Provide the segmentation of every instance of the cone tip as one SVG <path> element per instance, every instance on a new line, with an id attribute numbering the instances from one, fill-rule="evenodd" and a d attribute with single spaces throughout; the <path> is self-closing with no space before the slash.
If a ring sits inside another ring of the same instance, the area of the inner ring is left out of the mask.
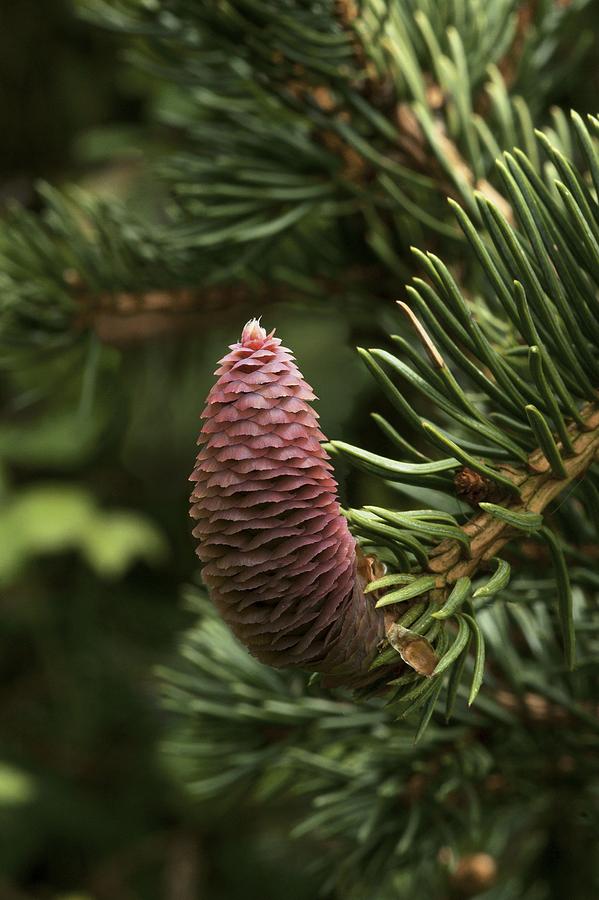
<path id="1" fill-rule="evenodd" d="M 242 346 L 256 349 L 274 337 L 275 328 L 267 335 L 266 329 L 261 326 L 259 317 L 250 319 L 245 325 L 242 332 L 240 342 Z M 274 343 L 280 343 L 276 338 Z"/>
<path id="2" fill-rule="evenodd" d="M 244 326 L 241 337 L 241 344 L 244 345 L 265 340 L 266 336 L 266 331 L 260 324 L 260 318 L 251 318 Z"/>

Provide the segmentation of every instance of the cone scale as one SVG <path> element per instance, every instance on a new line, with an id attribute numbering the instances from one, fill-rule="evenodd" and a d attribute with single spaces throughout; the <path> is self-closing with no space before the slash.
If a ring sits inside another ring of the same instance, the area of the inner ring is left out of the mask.
<path id="1" fill-rule="evenodd" d="M 201 446 L 191 478 L 195 485 L 191 498 L 191 516 L 198 521 L 192 533 L 199 541 L 197 552 L 203 564 L 202 576 L 222 617 L 255 657 L 274 667 L 295 666 L 327 675 L 328 684 L 361 682 L 383 636 L 383 618 L 363 592 L 364 580 L 357 559 L 355 542 L 339 509 L 336 484 L 329 459 L 320 442 L 325 439 L 318 426 L 318 416 L 310 404 L 316 397 L 280 340 L 251 319 L 216 371 L 217 381 L 208 395 L 199 442 Z"/>

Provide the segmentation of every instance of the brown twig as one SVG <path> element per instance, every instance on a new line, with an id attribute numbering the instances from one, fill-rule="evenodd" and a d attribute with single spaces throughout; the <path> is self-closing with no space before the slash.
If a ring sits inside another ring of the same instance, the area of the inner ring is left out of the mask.
<path id="1" fill-rule="evenodd" d="M 398 143 L 408 155 L 408 159 L 404 161 L 410 163 L 416 170 L 433 176 L 446 196 L 458 201 L 462 198 L 448 179 L 436 158 L 428 152 L 426 139 L 417 118 L 409 104 L 403 103 L 396 106 L 395 115 L 400 131 L 398 135 Z M 509 223 L 513 225 L 514 217 L 511 206 L 486 178 L 477 179 L 455 143 L 449 138 L 441 122 L 435 119 L 431 126 L 435 130 L 437 143 L 442 149 L 445 159 L 449 161 L 453 169 L 459 172 L 465 182 L 497 206 Z"/>
<path id="2" fill-rule="evenodd" d="M 233 310 L 247 309 L 248 314 L 256 314 L 256 304 L 261 312 L 268 306 L 305 299 L 305 295 L 288 284 L 260 282 L 252 285 L 242 282 L 199 288 L 183 287 L 170 290 L 120 291 L 106 291 L 96 295 L 90 291 L 77 273 L 69 270 L 63 276 L 73 293 L 78 305 L 78 312 L 75 319 L 75 328 L 81 330 L 92 328 L 103 343 L 122 346 L 170 333 L 187 332 L 206 322 L 207 315 L 213 325 L 217 316 L 225 317 Z M 349 289 L 355 289 L 362 285 L 366 288 L 373 283 L 380 287 L 382 283 L 382 272 L 377 266 L 352 266 L 339 279 L 321 278 L 315 280 L 315 287 L 325 296 L 333 298 L 345 298 Z"/>
<path id="3" fill-rule="evenodd" d="M 517 76 L 519 64 L 526 45 L 526 40 L 529 32 L 534 23 L 538 5 L 537 0 L 524 0 L 517 11 L 517 22 L 513 40 L 507 52 L 498 64 L 499 70 L 503 76 L 507 86 L 511 86 Z"/>
<path id="4" fill-rule="evenodd" d="M 583 475 L 599 453 L 599 405 L 590 403 L 583 412 L 584 429 L 570 427 L 574 453 L 564 460 L 566 478 L 556 478 L 551 471 L 545 458 L 539 449 L 529 456 L 528 471 L 511 469 L 508 475 L 521 492 L 519 498 L 506 500 L 503 505 L 515 512 L 527 512 L 542 513 L 549 503 L 574 481 Z M 486 562 L 498 554 L 507 542 L 513 538 L 518 532 L 506 522 L 498 519 L 482 511 L 463 527 L 463 531 L 470 537 L 470 556 L 466 559 L 462 558 L 462 545 L 455 541 L 444 541 L 433 550 L 428 567 L 430 572 L 438 576 L 437 586 L 439 599 L 443 599 L 448 590 L 460 577 L 471 576 Z"/>
<path id="5" fill-rule="evenodd" d="M 519 497 L 502 499 L 502 505 L 514 512 L 542 513 L 551 501 L 585 473 L 594 460 L 599 458 L 599 403 L 590 403 L 582 412 L 584 426 L 580 428 L 574 425 L 569 427 L 574 453 L 564 461 L 566 477 L 557 479 L 551 471 L 548 462 L 541 451 L 537 450 L 529 455 L 527 469 L 503 465 L 503 473 L 519 488 Z M 449 539 L 440 542 L 429 554 L 428 572 L 437 576 L 436 586 L 429 593 L 429 597 L 440 605 L 444 603 L 454 584 L 462 577 L 471 577 L 502 550 L 507 543 L 522 532 L 486 512 L 479 512 L 461 529 L 470 539 L 468 558 L 464 558 L 464 548 L 461 542 Z M 394 646 L 394 631 L 396 616 L 393 607 L 388 607 L 381 612 L 384 618 L 386 639 L 383 644 Z M 402 605 L 401 614 L 407 608 Z M 424 598 L 419 595 L 418 603 Z"/>
<path id="6" fill-rule="evenodd" d="M 169 845 L 166 859 L 165 872 L 164 896 L 165 900 L 200 900 L 201 866 L 201 848 L 197 835 L 186 832 L 174 833 Z"/>
<path id="7" fill-rule="evenodd" d="M 0 882 L 0 897 L 4 900 L 35 900 L 35 897 L 31 893 L 26 893 L 19 887 L 2 879 Z"/>
<path id="8" fill-rule="evenodd" d="M 410 104 L 405 102 L 389 105 L 389 83 L 377 75 L 371 63 L 369 63 L 355 27 L 358 13 L 355 3 L 342 1 L 336 4 L 337 16 L 346 30 L 352 33 L 355 59 L 366 71 L 368 76 L 362 87 L 362 92 L 372 104 L 385 114 L 391 111 L 391 119 L 397 127 L 397 147 L 401 152 L 397 161 L 417 171 L 431 176 L 439 185 L 440 190 L 447 196 L 457 200 L 461 199 L 454 186 L 450 181 L 435 155 L 431 153 L 426 138 Z M 476 179 L 474 173 L 457 146 L 448 136 L 440 120 L 433 119 L 432 123 L 438 144 L 442 149 L 444 156 L 471 187 L 484 195 L 498 207 L 509 222 L 514 222 L 512 209 L 503 196 L 485 179 Z M 507 61 L 512 55 L 519 56 L 526 32 L 534 15 L 534 0 L 525 4 L 519 15 L 517 34 L 510 52 L 506 56 Z M 445 102 L 444 92 L 439 85 L 429 78 L 427 93 L 430 106 L 434 109 L 441 109 Z M 354 162 L 352 171 L 358 171 Z M 365 170 L 359 169 L 361 176 Z"/>

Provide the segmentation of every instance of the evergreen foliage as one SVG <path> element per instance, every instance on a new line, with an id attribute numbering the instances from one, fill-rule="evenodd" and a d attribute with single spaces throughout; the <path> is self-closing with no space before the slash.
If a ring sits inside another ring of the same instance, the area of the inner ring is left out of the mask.
<path id="1" fill-rule="evenodd" d="M 403 604 L 375 666 L 389 692 L 368 701 L 319 697 L 314 686 L 266 671 L 250 660 L 240 672 L 239 648 L 224 648 L 210 617 L 187 634 L 181 651 L 187 667 L 166 673 L 166 701 L 187 723 L 168 747 L 191 791 L 201 796 L 253 785 L 262 796 L 300 792 L 312 799 L 313 812 L 295 829 L 334 842 L 335 852 L 318 861 L 342 893 L 364 898 L 374 883 L 383 897 L 424 889 L 441 892 L 444 878 L 437 856 L 442 844 L 456 857 L 480 846 L 510 861 L 510 875 L 489 897 L 551 896 L 554 872 L 543 870 L 545 852 L 562 829 L 590 848 L 596 822 L 593 768 L 571 753 L 571 745 L 594 747 L 599 726 L 596 711 L 597 579 L 595 562 L 598 428 L 597 395 L 597 246 L 592 234 L 599 219 L 590 173 L 596 166 L 596 148 L 582 119 L 572 116 L 588 171 L 580 171 L 541 137 L 552 164 L 542 182 L 523 153 L 507 154 L 500 168 L 511 205 L 520 215 L 518 230 L 508 223 L 495 204 L 479 195 L 475 199 L 489 231 L 482 240 L 468 215 L 456 206 L 457 216 L 487 277 L 487 298 L 467 303 L 446 266 L 434 254 L 420 255 L 431 281 L 416 279 L 407 293 L 431 330 L 429 335 L 407 305 L 401 303 L 420 340 L 422 355 L 401 336 L 393 336 L 403 357 L 381 349 L 361 353 L 400 416 L 393 423 L 377 418 L 401 458 L 384 457 L 338 441 L 330 447 L 360 468 L 392 482 L 396 491 L 411 485 L 446 499 L 441 508 L 408 511 L 377 507 L 347 511 L 364 550 L 388 562 L 389 573 L 371 584 L 384 608 Z M 397 626 L 429 641 L 439 659 L 430 678 L 403 666 L 388 674 L 402 649 L 392 635 Z M 502 503 L 474 500 L 479 512 L 446 513 L 455 499 L 454 473 L 462 466 L 483 480 L 484 491 Z M 397 382 L 417 390 L 439 419 L 436 426 L 416 412 Z M 571 858 L 580 878 L 576 897 L 591 891 L 597 873 Z M 547 748 L 539 734 L 559 723 L 560 737 Z M 539 575 L 539 560 L 553 563 L 554 578 Z M 220 764 L 222 748 L 226 746 L 232 763 L 224 773 Z M 581 817 L 580 783 L 588 811 Z"/>
<path id="2" fill-rule="evenodd" d="M 581 899 L 592 895 L 597 876 L 594 855 L 597 825 L 595 758 L 599 736 L 596 709 L 597 614 L 589 613 L 580 637 L 581 655 L 575 684 L 563 665 L 546 600 L 554 592 L 554 580 L 523 575 L 497 601 L 478 604 L 477 621 L 494 663 L 474 707 L 467 709 L 468 688 L 453 681 L 443 691 L 454 712 L 449 727 L 440 715 L 414 743 L 414 724 L 403 725 L 396 704 L 377 697 L 366 704 L 348 697 L 323 695 L 300 673 L 279 672 L 263 666 L 246 654 L 196 591 L 188 592 L 188 603 L 202 617 L 183 639 L 179 667 L 162 672 L 166 708 L 175 711 L 179 725 L 163 746 L 175 774 L 187 783 L 191 796 L 203 804 L 215 801 L 233 813 L 250 793 L 263 805 L 300 798 L 309 803 L 292 836 L 309 837 L 314 841 L 312 868 L 319 874 L 325 896 L 393 898 L 424 890 L 432 896 L 445 896 L 458 859 L 483 849 L 497 860 L 502 879 L 485 897 L 550 898 L 560 890 Z M 470 674 L 477 662 L 464 654 L 461 666 Z M 586 592 L 579 588 L 575 596 L 581 606 Z"/>
<path id="3" fill-rule="evenodd" d="M 524 147 L 536 168 L 540 164 L 532 124 L 557 95 L 565 69 L 571 83 L 591 36 L 580 24 L 588 0 L 561 5 L 545 0 L 534 14 L 514 0 L 445 2 L 278 2 L 200 3 L 84 0 L 80 5 L 92 20 L 130 35 L 132 62 L 158 81 L 156 116 L 181 138 L 155 165 L 165 199 L 150 217 L 115 202 L 98 201 L 77 191 L 44 190 L 46 210 L 42 219 L 17 209 L 5 225 L 0 243 L 3 298 L 2 327 L 16 349 L 71 341 L 94 317 L 101 297 L 118 312 L 121 291 L 142 295 L 147 291 L 244 283 L 246 293 L 261 298 L 280 285 L 293 296 L 323 299 L 340 280 L 345 304 L 355 294 L 365 302 L 376 279 L 378 296 L 389 297 L 414 272 L 409 246 L 443 242 L 453 259 L 461 257 L 466 243 L 447 206 L 446 195 L 456 198 L 480 222 L 472 188 L 495 198 L 494 157 L 515 144 Z M 566 151 L 571 140 L 565 115 L 556 108 L 546 131 Z"/>

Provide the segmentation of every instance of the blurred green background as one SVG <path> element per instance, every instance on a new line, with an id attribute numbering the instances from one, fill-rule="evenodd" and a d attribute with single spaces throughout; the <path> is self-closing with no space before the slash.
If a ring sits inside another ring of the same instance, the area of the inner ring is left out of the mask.
<path id="1" fill-rule="evenodd" d="M 4 374 L 0 394 L 0 896 L 4 900 L 132 900 L 174 900 L 314 897 L 317 889 L 305 872 L 305 862 L 317 848 L 286 843 L 290 811 L 193 809 L 170 779 L 158 752 L 166 721 L 156 698 L 154 667 L 172 656 L 178 636 L 189 620 L 180 600 L 182 586 L 197 576 L 187 508 L 188 483 L 203 404 L 216 362 L 248 317 L 263 310 L 236 307 L 180 333 L 106 346 L 91 338 L 85 350 L 46 359 L 42 351 L 34 366 Z M 141 211 L 153 202 L 152 185 L 143 175 L 143 164 L 179 140 L 176 133 L 157 132 L 151 116 L 160 88 L 125 65 L 121 38 L 79 22 L 66 0 L 23 0 L 2 6 L 0 34 L 0 206 L 6 210 L 14 200 L 38 212 L 44 207 L 36 186 L 40 178 L 57 185 L 74 182 L 99 195 L 130 196 Z M 267 306 L 263 324 L 276 327 L 320 397 L 319 410 L 327 434 L 356 440 L 370 381 L 352 348 L 371 328 L 366 320 L 350 325 L 334 307 Z"/>

